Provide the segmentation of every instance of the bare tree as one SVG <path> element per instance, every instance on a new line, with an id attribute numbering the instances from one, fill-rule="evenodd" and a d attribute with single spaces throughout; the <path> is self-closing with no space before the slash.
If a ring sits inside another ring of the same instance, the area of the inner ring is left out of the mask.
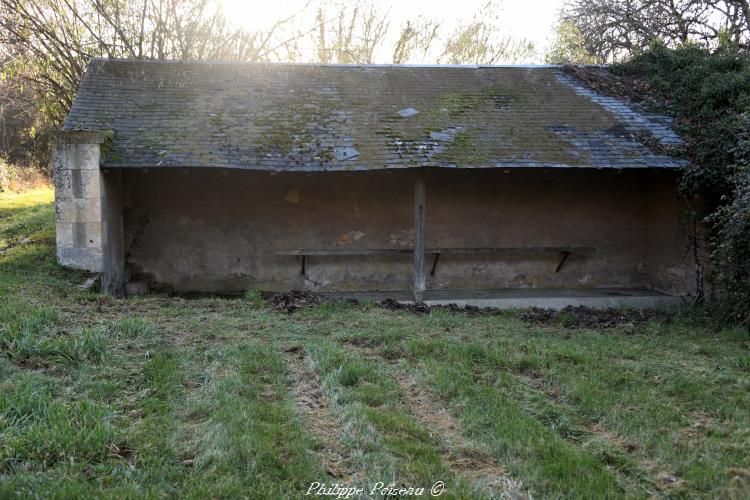
<path id="1" fill-rule="evenodd" d="M 601 63 L 621 60 L 644 48 L 653 41 L 658 39 L 670 46 L 688 43 L 696 43 L 713 48 L 723 41 L 728 41 L 742 47 L 748 44 L 750 6 L 747 0 L 569 0 L 562 11 L 562 22 L 573 22 L 585 43 L 587 51 Z"/>
<path id="2" fill-rule="evenodd" d="M 555 29 L 555 37 L 549 49 L 545 55 L 545 62 L 549 64 L 593 64 L 597 62 L 595 56 L 588 52 L 585 41 L 582 36 L 577 26 L 572 22 L 568 20 L 559 23 Z"/>
<path id="3" fill-rule="evenodd" d="M 248 61 L 278 58 L 285 45 L 277 43 L 284 19 L 267 30 L 254 32 L 229 27 L 219 5 L 209 0 L 0 0 L 0 47 L 7 62 L 3 69 L 4 75 L 14 81 L 33 85 L 39 108 L 52 124 L 60 124 L 67 113 L 88 60 L 93 57 L 111 57 L 198 60 L 204 59 Z"/>
<path id="4" fill-rule="evenodd" d="M 318 4 L 315 20 L 316 31 L 312 39 L 315 53 L 319 62 L 327 63 L 358 64 L 369 64 L 374 62 L 375 50 L 383 44 L 389 28 L 388 14 L 378 10 L 372 2 L 366 1 L 359 2 L 325 1 Z"/>
<path id="5" fill-rule="evenodd" d="M 422 18 L 415 20 L 408 20 L 405 25 L 401 28 L 399 37 L 396 41 L 393 49 L 392 62 L 395 64 L 402 64 L 408 62 L 414 58 L 420 61 L 424 61 L 427 57 L 429 50 L 438 40 L 439 35 L 440 23 L 436 21 Z"/>
<path id="6" fill-rule="evenodd" d="M 494 64 L 500 62 L 515 62 L 526 59 L 534 53 L 533 47 L 529 42 L 504 35 L 499 22 L 498 3 L 490 0 L 469 21 L 461 23 L 453 32 L 443 35 L 440 22 L 420 16 L 407 22 L 400 30 L 390 52 L 392 63 L 421 62 L 432 62 L 456 64 Z M 378 51 L 385 52 L 389 29 L 389 14 L 380 10 L 369 0 L 346 2 L 339 0 L 323 0 L 318 6 L 315 18 L 316 27 L 313 42 L 316 59 L 321 62 L 354 63 L 366 64 L 374 61 Z"/>
<path id="7" fill-rule="evenodd" d="M 476 13 L 471 21 L 461 25 L 450 34 L 444 44 L 442 53 L 438 58 L 438 62 L 453 64 L 495 64 L 501 62 L 515 63 L 528 58 L 534 54 L 534 47 L 532 43 L 526 40 L 519 40 L 509 36 L 502 35 L 499 26 L 498 6 L 495 2 L 489 1 Z"/>
<path id="8" fill-rule="evenodd" d="M 2 162 L 6 161 L 15 165 L 26 166 L 34 162 L 35 158 L 43 161 L 46 157 L 46 143 L 43 134 L 38 134 L 38 130 L 43 127 L 43 118 L 34 105 L 34 93 L 30 87 L 21 87 L 6 79 L 0 79 L 0 171 L 2 171 Z M 0 63 L 0 69 L 4 67 L 4 63 Z"/>

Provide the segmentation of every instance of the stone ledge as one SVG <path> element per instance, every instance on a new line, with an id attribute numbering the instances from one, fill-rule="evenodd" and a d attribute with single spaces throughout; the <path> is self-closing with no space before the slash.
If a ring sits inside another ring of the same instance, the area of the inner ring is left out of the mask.
<path id="1" fill-rule="evenodd" d="M 58 263 L 65 267 L 93 272 L 101 272 L 103 266 L 102 253 L 94 249 L 86 248 L 62 248 L 58 247 L 57 252 Z"/>
<path id="2" fill-rule="evenodd" d="M 455 305 L 459 307 L 469 306 L 482 308 L 513 309 L 540 308 L 554 310 L 561 310 L 568 306 L 577 307 L 583 306 L 595 309 L 621 308 L 644 309 L 666 309 L 680 307 L 688 304 L 690 299 L 677 296 L 631 295 L 633 296 L 609 297 L 569 297 L 563 296 L 559 297 L 491 298 L 487 299 L 475 298 L 459 298 L 451 300 L 423 300 L 427 306 L 440 306 Z M 401 301 L 405 303 L 413 303 L 413 301 Z"/>
<path id="3" fill-rule="evenodd" d="M 80 130 L 76 131 L 66 130 L 60 130 L 54 132 L 53 138 L 55 143 L 60 144 L 103 144 L 106 140 L 106 136 L 104 131 L 98 131 Z"/>
<path id="4" fill-rule="evenodd" d="M 691 296 L 668 295 L 648 289 L 618 288 L 589 288 L 533 289 L 522 289 L 472 290 L 426 290 L 423 302 L 429 306 L 446 306 L 450 305 L 494 308 L 501 309 L 523 309 L 533 307 L 546 309 L 559 310 L 569 306 L 585 306 L 595 309 L 618 308 L 626 307 L 636 309 L 667 309 L 688 305 L 692 300 Z M 316 295 L 333 298 L 352 298 L 379 301 L 391 299 L 403 304 L 413 304 L 412 292 L 407 290 L 388 292 L 317 292 Z"/>

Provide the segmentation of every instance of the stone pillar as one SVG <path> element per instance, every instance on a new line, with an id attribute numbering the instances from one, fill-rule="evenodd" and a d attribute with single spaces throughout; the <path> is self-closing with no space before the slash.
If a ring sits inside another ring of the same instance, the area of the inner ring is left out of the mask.
<path id="1" fill-rule="evenodd" d="M 105 141 L 105 133 L 90 131 L 66 131 L 59 133 L 52 147 L 52 160 L 55 191 L 57 259 L 61 265 L 76 269 L 102 273 L 102 291 L 117 294 L 121 292 L 124 276 L 124 265 L 122 227 L 122 207 L 119 170 L 107 173 L 100 169 L 101 146 Z"/>

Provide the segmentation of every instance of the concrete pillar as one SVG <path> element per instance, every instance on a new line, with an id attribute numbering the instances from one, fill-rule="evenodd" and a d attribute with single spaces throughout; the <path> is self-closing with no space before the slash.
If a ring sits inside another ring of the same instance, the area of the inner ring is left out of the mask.
<path id="1" fill-rule="evenodd" d="M 101 175 L 103 191 L 101 207 L 102 211 L 102 235 L 103 239 L 102 252 L 102 269 L 101 288 L 102 292 L 117 296 L 123 295 L 126 278 L 125 273 L 124 240 L 123 213 L 122 180 L 121 172 L 118 168 L 109 171 L 103 170 Z"/>
<path id="2" fill-rule="evenodd" d="M 105 141 L 105 133 L 90 131 L 66 131 L 58 134 L 52 148 L 53 177 L 55 188 L 57 258 L 60 264 L 71 268 L 102 273 L 102 292 L 119 294 L 122 288 L 124 275 L 124 257 L 123 252 L 121 184 L 119 170 L 107 173 L 100 169 L 101 146 Z"/>

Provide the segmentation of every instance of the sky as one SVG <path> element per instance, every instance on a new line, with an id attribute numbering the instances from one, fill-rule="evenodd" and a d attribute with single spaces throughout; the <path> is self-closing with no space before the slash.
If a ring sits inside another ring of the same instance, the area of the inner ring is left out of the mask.
<path id="1" fill-rule="evenodd" d="M 552 38 L 552 30 L 557 20 L 559 11 L 565 0 L 498 0 L 499 24 L 505 34 L 519 38 L 525 38 L 534 43 L 537 54 L 533 60 L 523 61 L 529 63 L 543 62 L 544 54 Z M 422 16 L 443 22 L 444 31 L 449 32 L 462 21 L 468 21 L 486 4 L 488 0 L 373 0 L 374 4 L 380 9 L 389 13 L 391 21 L 388 39 L 384 45 L 390 48 L 398 35 L 399 27 L 405 24 L 407 20 Z M 315 0 L 222 0 L 228 17 L 235 25 L 255 29 L 262 29 L 271 25 L 278 19 L 298 14 L 302 21 L 310 25 L 313 21 Z M 376 54 L 377 63 L 389 63 L 390 50 L 383 50 Z M 305 11 L 305 5 L 312 3 L 313 7 Z"/>

